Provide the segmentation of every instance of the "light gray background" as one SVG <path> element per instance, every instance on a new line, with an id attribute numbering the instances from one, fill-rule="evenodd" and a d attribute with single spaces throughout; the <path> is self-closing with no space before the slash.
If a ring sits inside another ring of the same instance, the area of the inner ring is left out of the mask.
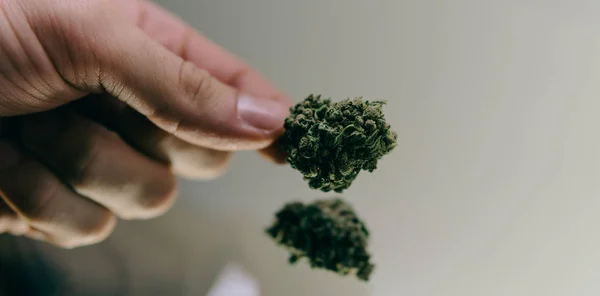
<path id="1" fill-rule="evenodd" d="M 237 155 L 228 174 L 215 182 L 183 182 L 181 198 L 169 215 L 149 222 L 121 223 L 116 233 L 106 244 L 121 252 L 120 262 L 129 263 L 130 295 L 203 295 L 221 266 L 232 260 L 240 263 L 259 280 L 263 296 L 324 295 L 497 296 L 591 296 L 600 294 L 600 1 L 511 0 L 413 0 L 300 0 L 161 0 L 163 4 L 209 36 L 256 67 L 283 90 L 298 100 L 313 92 L 339 99 L 360 95 L 373 99 L 388 99 L 386 114 L 399 135 L 399 146 L 373 174 L 363 174 L 345 194 L 372 228 L 372 250 L 378 269 L 369 285 L 302 266 L 288 267 L 285 254 L 261 233 L 279 207 L 293 199 L 309 200 L 323 195 L 309 189 L 294 170 L 270 165 L 251 152 Z M 91 286 L 109 288 L 120 277 L 113 262 L 100 256 L 95 263 L 81 263 L 106 250 L 95 247 L 59 254 L 71 260 L 73 277 L 86 279 Z"/>

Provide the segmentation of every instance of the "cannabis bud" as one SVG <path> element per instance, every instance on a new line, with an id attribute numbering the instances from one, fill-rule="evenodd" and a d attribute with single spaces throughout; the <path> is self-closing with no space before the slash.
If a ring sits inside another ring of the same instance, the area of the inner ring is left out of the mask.
<path id="1" fill-rule="evenodd" d="M 323 99 L 319 96 L 312 95 L 289 109 L 291 113 L 284 122 L 285 131 L 280 140 L 282 150 L 286 152 L 288 161 L 294 169 L 299 170 L 312 189 L 318 189 L 324 192 L 334 191 L 340 193 L 350 186 L 362 169 L 371 172 L 376 169 L 378 160 L 391 151 L 396 145 L 397 134 L 390 129 L 390 125 L 385 120 L 382 108 L 384 101 L 366 101 L 360 97 L 333 102 L 329 99 Z"/>
<path id="2" fill-rule="evenodd" d="M 289 263 L 294 264 L 303 258 L 307 258 L 312 268 L 319 268 L 335 272 L 343 276 L 353 273 L 361 280 L 368 281 L 374 267 L 370 262 L 370 255 L 366 249 L 368 241 L 369 233 L 364 223 L 359 220 L 351 206 L 340 199 L 336 198 L 331 200 L 318 200 L 308 205 L 298 202 L 287 203 L 276 215 L 276 220 L 270 227 L 266 229 L 266 233 L 275 240 L 277 244 L 290 250 Z"/>

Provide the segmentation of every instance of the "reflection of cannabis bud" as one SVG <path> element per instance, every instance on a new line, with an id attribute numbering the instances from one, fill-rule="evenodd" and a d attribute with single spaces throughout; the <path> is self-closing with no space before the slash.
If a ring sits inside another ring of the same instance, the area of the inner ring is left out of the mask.
<path id="1" fill-rule="evenodd" d="M 289 262 L 293 264 L 303 257 L 307 258 L 312 268 L 320 268 L 332 271 L 342 275 L 353 273 L 361 280 L 367 281 L 375 266 L 369 262 L 370 256 L 366 249 L 369 233 L 364 224 L 359 219 L 350 205 L 345 203 L 340 198 L 330 200 L 319 200 L 307 205 L 297 202 L 286 204 L 276 215 L 276 221 L 266 231 L 278 244 L 290 250 Z"/>
<path id="2" fill-rule="evenodd" d="M 292 167 L 300 171 L 313 189 L 319 189 L 325 192 L 334 191 L 339 193 L 348 188 L 362 169 L 372 172 L 376 169 L 378 160 L 391 151 L 396 145 L 396 133 L 391 130 L 384 117 L 382 110 L 383 101 L 366 101 L 359 97 L 336 102 L 312 95 L 290 109 L 291 113 L 284 123 L 285 132 L 281 139 L 282 148 L 288 155 L 287 160 Z"/>

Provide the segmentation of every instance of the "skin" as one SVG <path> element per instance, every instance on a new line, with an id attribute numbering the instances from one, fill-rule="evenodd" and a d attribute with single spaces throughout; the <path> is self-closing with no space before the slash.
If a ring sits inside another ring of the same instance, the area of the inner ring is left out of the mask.
<path id="1" fill-rule="evenodd" d="M 272 144 L 282 132 L 284 121 L 292 101 L 249 66 L 200 34 L 177 18 L 151 2 L 131 0 L 0 0 L 0 232 L 42 240 L 63 248 L 70 248 L 97 243 L 109 236 L 119 219 L 149 219 L 165 213 L 174 202 L 177 194 L 176 175 L 200 180 L 219 177 L 227 166 L 232 152 L 239 150 L 258 150 L 269 159 L 282 164 L 283 158 Z"/>

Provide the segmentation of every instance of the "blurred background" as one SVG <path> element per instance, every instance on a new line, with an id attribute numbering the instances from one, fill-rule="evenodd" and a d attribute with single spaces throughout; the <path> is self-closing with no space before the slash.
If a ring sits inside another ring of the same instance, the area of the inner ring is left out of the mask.
<path id="1" fill-rule="evenodd" d="M 361 174 L 351 189 L 344 193 L 372 230 L 371 249 L 377 267 L 369 284 L 312 269 L 304 264 L 289 267 L 286 254 L 262 233 L 282 204 L 294 200 L 309 201 L 326 195 L 310 190 L 293 169 L 271 165 L 254 153 L 238 153 L 225 177 L 211 182 L 182 181 L 179 201 L 166 216 L 146 222 L 121 222 L 111 239 L 96 246 L 66 251 L 20 239 L 1 237 L 0 246 L 14 246 L 15 252 L 2 252 L 2 275 L 8 282 L 27 279 L 31 290 L 57 291 L 54 295 L 207 295 L 224 270 L 231 270 L 251 281 L 260 294 L 233 292 L 225 295 L 303 296 L 307 295 L 388 296 L 530 296 L 599 295 L 600 287 L 600 85 L 600 1 L 517 0 L 368 0 L 236 0 L 165 0 L 157 1 L 260 70 L 280 88 L 299 101 L 312 92 L 338 99 L 357 96 L 389 100 L 384 112 L 399 135 L 399 147 L 382 161 L 377 172 Z"/>

